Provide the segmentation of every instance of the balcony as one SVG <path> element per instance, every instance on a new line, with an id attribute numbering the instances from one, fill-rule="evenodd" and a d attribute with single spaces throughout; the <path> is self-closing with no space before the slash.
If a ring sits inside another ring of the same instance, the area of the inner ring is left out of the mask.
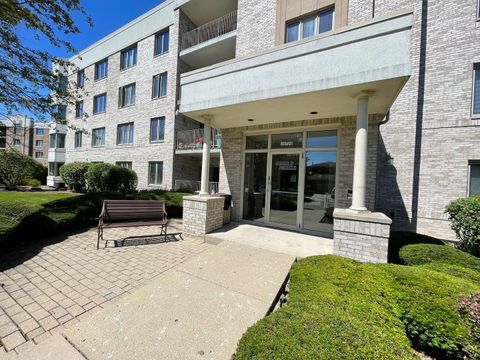
<path id="1" fill-rule="evenodd" d="M 183 152 L 198 152 L 202 151 L 204 142 L 204 128 L 198 128 L 198 129 L 179 131 L 177 133 L 177 141 L 176 150 Z M 216 150 L 220 149 L 222 145 L 222 141 L 221 132 L 217 129 L 212 129 L 211 140 L 211 149 Z"/>
<path id="2" fill-rule="evenodd" d="M 235 58 L 237 20 L 237 9 L 228 14 L 204 24 L 195 29 L 185 33 L 181 36 L 180 53 L 180 58 L 189 65 L 194 68 L 200 68 Z"/>

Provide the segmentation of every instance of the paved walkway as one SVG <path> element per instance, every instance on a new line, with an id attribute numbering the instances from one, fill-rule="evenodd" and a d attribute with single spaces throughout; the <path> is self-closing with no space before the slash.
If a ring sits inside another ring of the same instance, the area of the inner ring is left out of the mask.
<path id="1" fill-rule="evenodd" d="M 121 247 L 96 250 L 96 228 L 81 233 L 62 238 L 56 238 L 47 243 L 40 242 L 28 248 L 23 252 L 0 256 L 0 359 L 6 351 L 29 352 L 33 346 L 77 323 L 97 310 L 106 306 L 114 299 L 131 292 L 155 277 L 179 265 L 189 258 L 208 249 L 211 245 L 205 244 L 202 238 L 185 237 L 183 241 L 171 238 L 171 242 L 163 243 L 163 237 L 156 240 L 141 238 L 127 239 Z M 104 233 L 107 239 L 117 239 L 158 233 L 158 228 L 135 228 L 108 230 Z M 175 221 L 171 225 L 179 227 Z M 139 246 L 147 243 L 149 246 Z M 169 232 L 176 231 L 170 228 Z"/>
<path id="2" fill-rule="evenodd" d="M 230 359 L 233 354 L 242 335 L 248 328 L 267 314 L 290 270 L 295 257 L 229 242 L 218 244 L 158 277 L 145 286 L 135 292 L 119 298 L 115 303 L 96 313 L 89 319 L 82 321 L 63 332 L 68 341 L 89 360 L 111 359 L 120 360 L 140 359 L 147 360 Z"/>
<path id="3" fill-rule="evenodd" d="M 225 241 L 238 243 L 294 256 L 298 258 L 302 258 L 310 256 L 333 254 L 333 239 L 309 235 L 301 233 L 242 223 L 235 223 L 233 222 L 217 231 L 206 236 L 206 241 L 213 244 L 217 244 Z"/>

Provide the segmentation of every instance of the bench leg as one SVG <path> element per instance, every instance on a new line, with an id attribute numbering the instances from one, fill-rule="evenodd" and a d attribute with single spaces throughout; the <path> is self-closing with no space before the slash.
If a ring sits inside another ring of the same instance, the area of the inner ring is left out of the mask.
<path id="1" fill-rule="evenodd" d="M 101 236 L 101 229 L 102 228 L 98 227 L 98 231 L 97 244 L 97 249 L 99 249 L 99 245 Z"/>

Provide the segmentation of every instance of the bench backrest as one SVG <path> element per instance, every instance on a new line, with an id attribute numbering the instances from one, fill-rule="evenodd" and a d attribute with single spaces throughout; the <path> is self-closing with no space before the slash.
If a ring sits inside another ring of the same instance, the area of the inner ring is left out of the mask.
<path id="1" fill-rule="evenodd" d="M 166 217 L 165 202 L 162 200 L 105 200 L 103 204 L 103 208 L 102 212 L 104 221 L 125 221 L 132 220 L 163 219 Z"/>

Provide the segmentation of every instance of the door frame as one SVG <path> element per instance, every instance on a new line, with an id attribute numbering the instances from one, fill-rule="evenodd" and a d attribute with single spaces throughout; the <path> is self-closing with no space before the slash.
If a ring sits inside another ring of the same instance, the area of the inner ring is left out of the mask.
<path id="1" fill-rule="evenodd" d="M 336 123 L 305 126 L 292 127 L 276 129 L 250 130 L 243 131 L 240 189 L 240 206 L 241 220 L 245 222 L 261 226 L 277 228 L 284 228 L 307 234 L 324 236 L 327 235 L 331 237 L 333 235 L 315 231 L 303 229 L 304 194 L 305 188 L 305 153 L 308 151 L 336 151 L 335 201 L 334 206 L 337 207 L 338 200 L 339 170 L 341 166 L 339 159 L 340 150 L 342 145 L 341 124 L 337 122 Z M 269 186 L 269 175 L 271 172 L 271 156 L 275 153 L 294 153 L 296 152 L 301 153 L 299 169 L 299 197 L 297 215 L 297 226 L 293 227 L 284 227 L 269 223 L 267 216 L 269 217 L 269 206 L 267 209 L 267 200 L 270 206 L 270 196 L 267 194 Z M 245 153 L 267 153 L 267 167 L 265 184 L 267 189 L 265 203 L 265 221 L 259 221 L 247 220 L 243 218 L 244 200 L 245 172 Z M 306 145 L 307 132 L 314 131 L 328 131 L 333 130 L 337 132 L 337 147 L 308 148 Z M 284 149 L 271 149 L 271 134 L 294 133 L 296 132 L 303 132 L 303 145 L 301 148 Z M 256 149 L 246 150 L 246 137 L 253 135 L 268 135 L 267 149 Z"/>

